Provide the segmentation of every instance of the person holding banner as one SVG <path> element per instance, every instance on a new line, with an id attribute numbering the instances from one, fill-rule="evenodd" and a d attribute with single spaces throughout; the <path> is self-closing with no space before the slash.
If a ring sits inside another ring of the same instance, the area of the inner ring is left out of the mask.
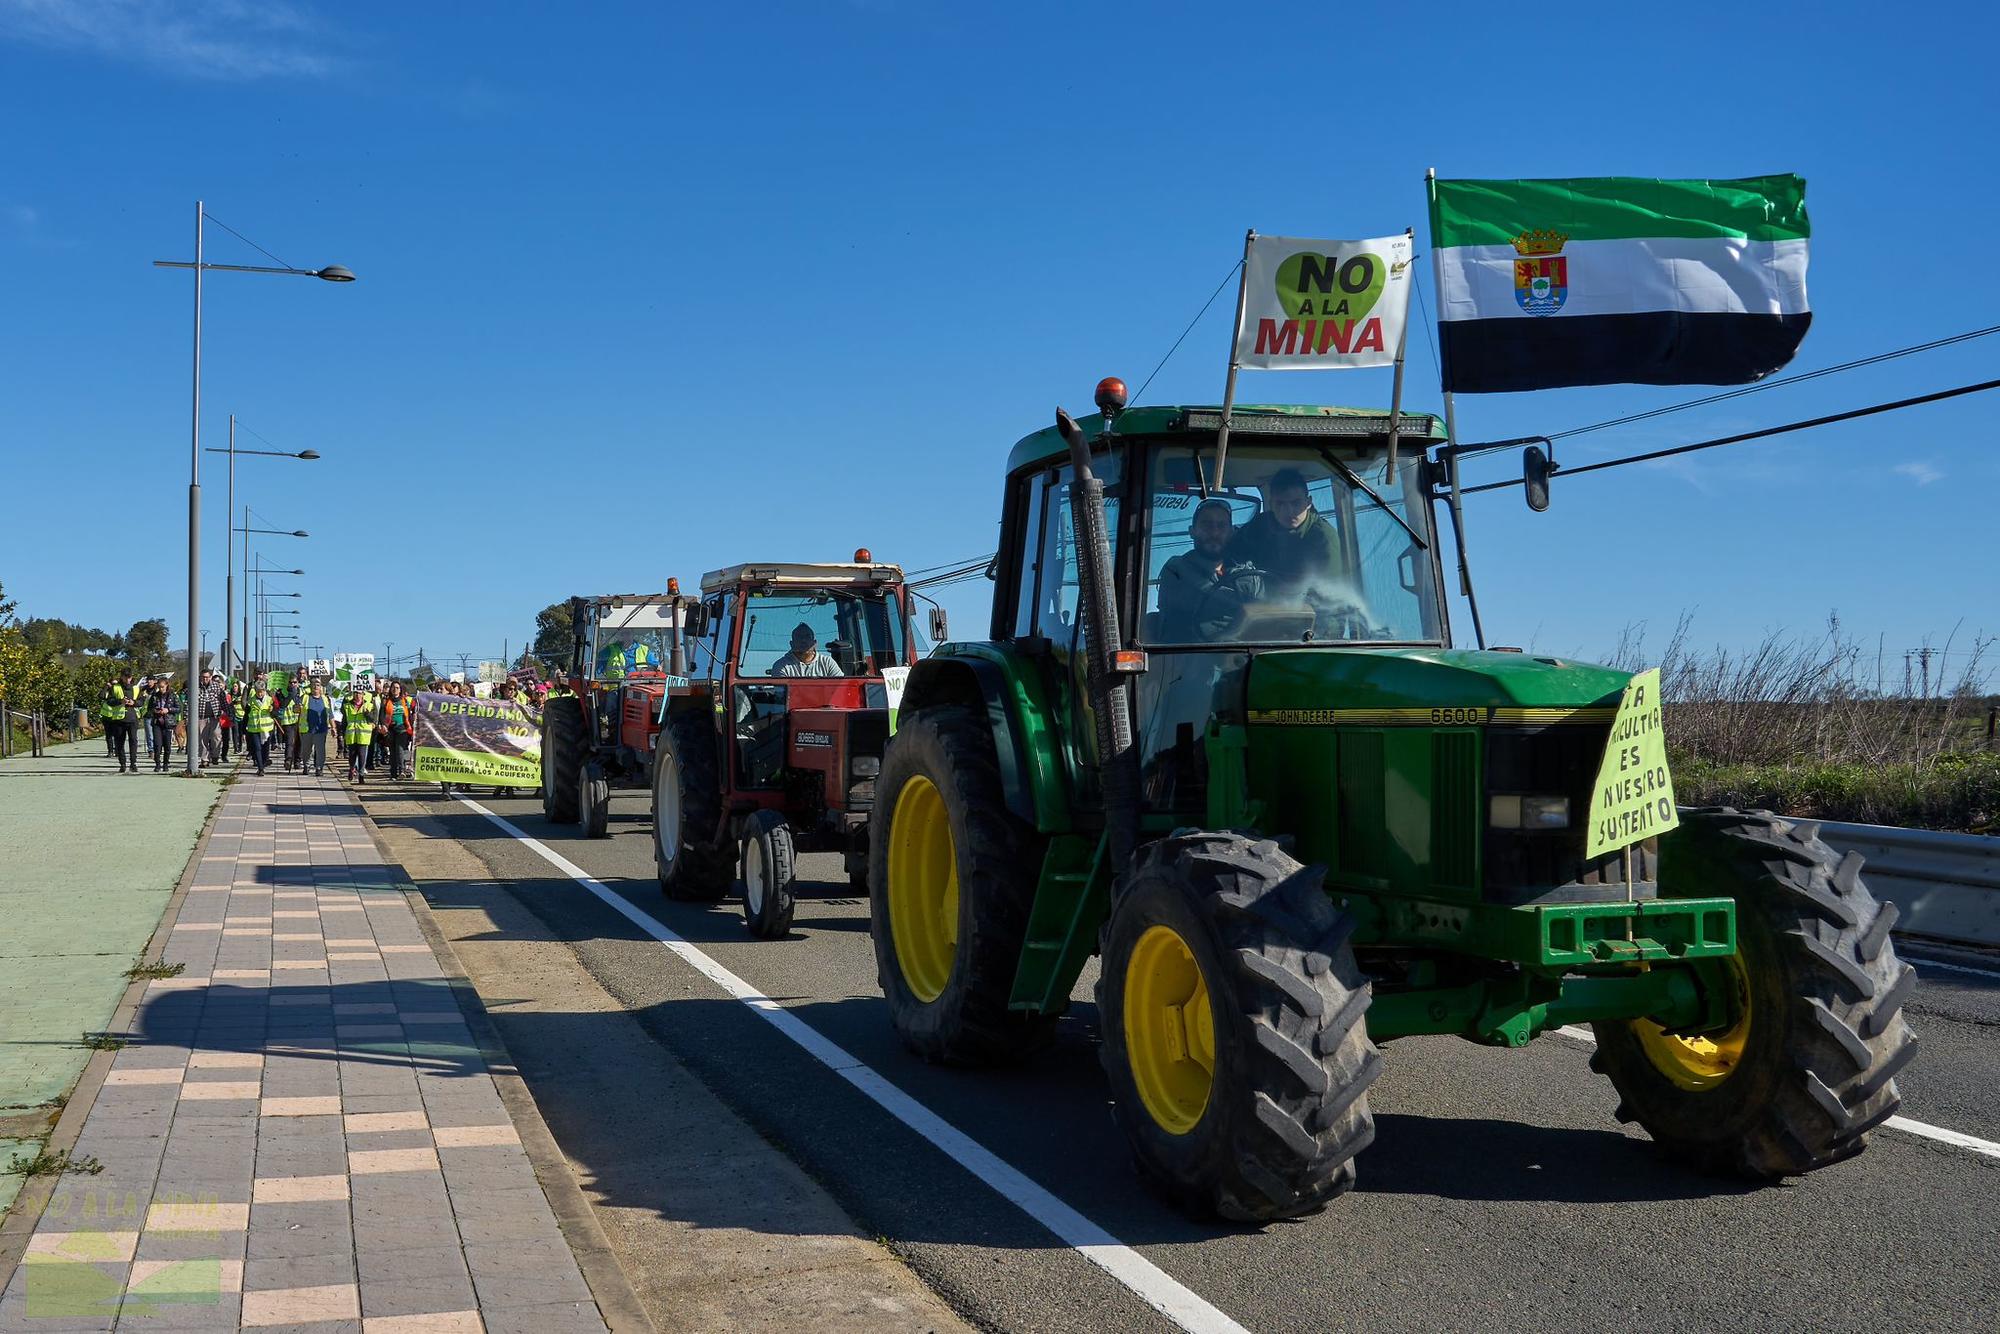
<path id="1" fill-rule="evenodd" d="M 412 701 L 405 695 L 400 681 L 391 681 L 381 705 L 377 726 L 381 729 L 387 752 L 391 780 L 409 777 L 409 752 L 414 729 Z"/>

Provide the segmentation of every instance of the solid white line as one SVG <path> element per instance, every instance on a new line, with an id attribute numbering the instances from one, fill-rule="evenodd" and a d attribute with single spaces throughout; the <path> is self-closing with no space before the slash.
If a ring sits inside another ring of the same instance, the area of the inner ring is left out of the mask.
<path id="1" fill-rule="evenodd" d="M 658 941 L 886 1110 L 1182 1329 L 1194 1334 L 1248 1334 L 1239 1324 L 1099 1226 L 1021 1173 L 663 924 L 518 827 L 469 798 L 459 797 L 459 802 L 482 815 Z"/>
<path id="2" fill-rule="evenodd" d="M 1891 1116 L 1884 1124 L 1888 1127 L 1995 1158 L 2000 1158 L 2000 1144 L 1900 1116 Z"/>
<path id="3" fill-rule="evenodd" d="M 1905 951 L 1899 955 L 1903 960 L 1921 968 L 1936 968 L 2000 980 L 2000 971 L 1976 968 L 1927 958 L 1919 955 L 1912 955 Z"/>
<path id="4" fill-rule="evenodd" d="M 1991 1157 L 2000 1159 L 2000 1143 L 1980 1138 L 1897 1115 L 1891 1117 L 1883 1123 L 1886 1127 Z M 1596 1041 L 1589 1030 L 1576 1026 L 1563 1026 L 1554 1032 L 1594 1047 Z"/>

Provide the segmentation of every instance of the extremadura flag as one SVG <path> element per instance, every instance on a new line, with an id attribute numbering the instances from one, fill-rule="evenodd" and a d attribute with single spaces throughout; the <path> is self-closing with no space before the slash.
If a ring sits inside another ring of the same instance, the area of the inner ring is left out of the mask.
<path id="1" fill-rule="evenodd" d="M 1790 362 L 1811 321 L 1806 291 L 1809 228 L 1802 177 L 1788 174 L 1735 180 L 1661 180 L 1619 177 L 1539 180 L 1434 180 L 1430 205 L 1432 239 L 1438 272 L 1440 346 L 1446 391 L 1501 392 L 1608 383 L 1731 384 L 1757 380 Z"/>

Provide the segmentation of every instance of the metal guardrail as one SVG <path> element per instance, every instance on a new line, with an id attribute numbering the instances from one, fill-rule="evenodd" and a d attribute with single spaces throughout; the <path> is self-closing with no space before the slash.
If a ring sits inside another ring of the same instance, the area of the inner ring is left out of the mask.
<path id="1" fill-rule="evenodd" d="M 1822 839 L 1837 852 L 1857 851 L 1864 857 L 1863 880 L 1877 899 L 1894 902 L 1900 911 L 1899 930 L 1958 943 L 1992 947 L 2000 946 L 2000 837 L 1826 821 L 1820 822 Z"/>

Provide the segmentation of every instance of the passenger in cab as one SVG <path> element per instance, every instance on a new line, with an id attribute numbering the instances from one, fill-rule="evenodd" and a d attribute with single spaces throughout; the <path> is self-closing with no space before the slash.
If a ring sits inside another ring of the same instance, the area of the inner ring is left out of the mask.
<path id="1" fill-rule="evenodd" d="M 1232 638 L 1242 623 L 1245 603 L 1262 597 L 1264 577 L 1252 563 L 1229 556 L 1235 531 L 1229 504 L 1214 497 L 1197 506 L 1191 527 L 1192 549 L 1169 560 L 1162 568 L 1158 585 L 1159 641 L 1167 643 L 1213 642 Z"/>

